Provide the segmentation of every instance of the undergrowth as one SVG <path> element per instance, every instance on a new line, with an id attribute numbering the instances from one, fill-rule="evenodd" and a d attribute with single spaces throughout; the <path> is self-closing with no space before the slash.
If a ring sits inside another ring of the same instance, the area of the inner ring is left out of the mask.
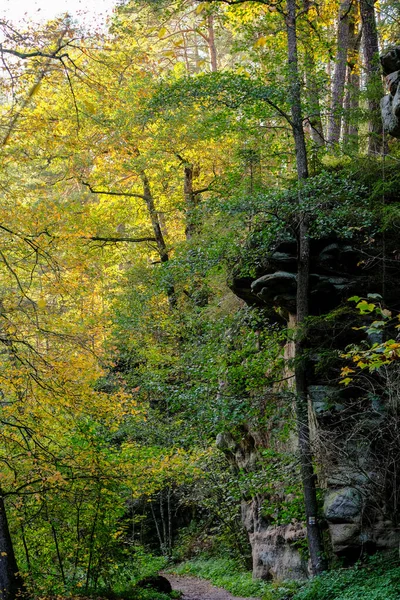
<path id="1" fill-rule="evenodd" d="M 358 564 L 351 568 L 334 570 L 305 582 L 291 581 L 275 583 L 252 579 L 252 574 L 243 570 L 236 561 L 231 559 L 213 558 L 197 558 L 183 563 L 170 570 L 179 575 L 191 575 L 207 579 L 215 585 L 223 588 L 229 591 L 234 595 L 245 597 L 256 597 L 265 600 L 400 600 L 400 563 L 397 554 L 389 556 L 376 556 L 369 559 L 363 564 Z"/>
<path id="2" fill-rule="evenodd" d="M 400 564 L 398 554 L 390 556 L 375 556 L 369 559 L 365 565 L 357 564 L 353 568 L 334 570 L 311 580 L 299 591 L 293 596 L 293 600 L 400 600 Z"/>

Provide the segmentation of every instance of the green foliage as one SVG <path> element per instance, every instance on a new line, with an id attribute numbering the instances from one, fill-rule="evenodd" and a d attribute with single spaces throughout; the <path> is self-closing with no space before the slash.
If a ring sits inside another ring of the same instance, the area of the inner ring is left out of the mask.
<path id="1" fill-rule="evenodd" d="M 265 112 L 268 106 L 273 108 L 275 113 L 284 114 L 284 98 L 283 89 L 265 85 L 260 78 L 252 78 L 247 75 L 241 75 L 233 71 L 219 71 L 221 72 L 203 74 L 193 77 L 187 77 L 170 84 L 163 84 L 154 95 L 149 104 L 149 110 L 158 111 L 164 109 L 181 107 L 189 104 L 199 103 L 208 107 L 226 107 L 230 109 L 246 109 L 246 106 L 255 105 Z M 270 108 L 267 112 L 271 113 Z"/>
<path id="2" fill-rule="evenodd" d="M 397 556 L 387 557 L 376 556 L 368 561 L 366 565 L 357 565 L 353 568 L 336 570 L 313 579 L 298 592 L 292 596 L 293 600 L 359 600 L 363 598 L 367 600 L 398 600 L 400 591 L 400 568 Z"/>
<path id="3" fill-rule="evenodd" d="M 274 583 L 251 580 L 251 575 L 240 570 L 239 565 L 233 561 L 222 559 L 197 559 L 183 563 L 174 570 L 177 574 L 189 574 L 205 578 L 237 595 L 244 596 L 261 596 L 263 600 L 359 600 L 363 598 L 367 600 L 398 600 L 400 587 L 400 569 L 397 556 L 393 555 L 384 557 L 376 556 L 369 559 L 364 565 L 358 563 L 355 567 L 348 569 L 339 569 L 314 578 L 307 583 L 291 582 L 279 582 Z"/>
<path id="4" fill-rule="evenodd" d="M 383 367 L 393 366 L 400 356 L 400 343 L 391 337 L 394 333 L 400 329 L 400 314 L 395 315 L 389 310 L 383 307 L 381 294 L 368 294 L 367 299 L 356 296 L 349 298 L 349 302 L 354 302 L 356 311 L 363 317 L 369 317 L 368 324 L 354 328 L 364 332 L 370 339 L 347 347 L 346 352 L 342 354 L 342 358 L 350 360 L 354 368 L 347 366 L 342 367 L 342 384 L 347 385 L 351 383 L 358 372 L 366 371 L 370 373 L 377 372 Z"/>

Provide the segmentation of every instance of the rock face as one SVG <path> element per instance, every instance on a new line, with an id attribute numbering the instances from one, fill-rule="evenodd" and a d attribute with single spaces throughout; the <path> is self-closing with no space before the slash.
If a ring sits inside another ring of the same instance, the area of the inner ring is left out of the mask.
<path id="1" fill-rule="evenodd" d="M 253 577 L 265 580 L 286 580 L 290 579 L 301 580 L 308 577 L 308 567 L 307 562 L 302 556 L 298 549 L 299 542 L 305 541 L 306 530 L 300 523 L 277 526 L 266 526 L 260 516 L 260 508 L 256 499 L 251 502 L 242 504 L 242 519 L 248 532 L 253 552 Z"/>
<path id="2" fill-rule="evenodd" d="M 375 292 L 381 287 L 380 278 L 381 272 L 369 267 L 366 260 L 366 254 L 361 248 L 346 241 L 332 238 L 311 239 L 310 292 L 310 314 L 321 315 L 335 308 L 354 294 L 365 296 L 370 292 Z M 254 278 L 233 274 L 229 284 L 233 292 L 248 304 L 279 309 L 286 317 L 296 312 L 297 268 L 297 245 L 295 240 L 278 243 L 276 247 L 258 268 Z M 391 277 L 387 277 L 386 293 L 389 299 L 396 299 L 398 294 L 397 283 L 400 263 L 388 267 Z"/>
<path id="3" fill-rule="evenodd" d="M 302 580 L 308 577 L 308 564 L 299 550 L 299 546 L 304 545 L 306 530 L 302 523 L 291 523 L 279 526 L 269 525 L 262 515 L 262 506 L 263 498 L 253 498 L 242 501 L 241 514 L 243 524 L 248 534 L 252 549 L 253 565 L 253 577 L 265 580 Z M 223 451 L 232 464 L 248 472 L 256 468 L 258 448 L 262 445 L 262 440 L 256 440 L 249 431 L 238 443 L 229 433 L 219 434 L 216 441 L 217 447 Z"/>
<path id="4" fill-rule="evenodd" d="M 342 386 L 338 384 L 341 364 L 339 358 L 348 343 L 365 341 L 366 335 L 344 310 L 331 319 L 322 319 L 310 328 L 308 344 L 310 351 L 308 373 L 309 410 L 314 448 L 319 464 L 319 486 L 325 489 L 324 514 L 333 552 L 346 564 L 352 564 L 363 554 L 397 547 L 400 541 L 400 531 L 396 524 L 396 499 L 400 494 L 400 486 L 393 488 L 400 479 L 400 470 L 393 455 L 400 444 L 400 435 L 396 442 L 391 419 L 390 407 L 385 405 L 385 391 L 373 393 L 359 386 Z M 311 241 L 310 312 L 315 318 L 348 304 L 347 299 L 354 294 L 362 297 L 382 291 L 382 271 L 374 257 L 380 255 L 380 248 L 363 247 L 362 242 L 325 238 Z M 266 579 L 301 579 L 308 576 L 308 566 L 298 549 L 305 536 L 303 524 L 294 521 L 276 526 L 262 516 L 263 497 L 244 499 L 242 507 L 242 517 L 252 546 L 254 576 Z M 269 309 L 270 318 L 280 323 L 292 320 L 296 310 L 297 266 L 297 247 L 295 241 L 286 240 L 277 243 L 252 277 L 243 276 L 239 268 L 232 273 L 230 288 L 248 304 Z M 228 434 L 221 434 L 217 444 L 240 469 L 251 470 L 255 467 L 259 450 L 269 445 L 257 433 L 248 431 L 238 443 Z M 388 308 L 399 307 L 400 262 L 393 258 L 386 263 L 385 303 Z M 400 48 L 385 61 L 388 70 L 400 64 Z M 395 76 L 392 81 L 392 91 L 400 90 Z M 288 347 L 284 356 L 293 356 Z M 379 341 L 370 337 L 369 344 Z M 397 256 L 395 250 L 390 249 L 391 255 Z M 330 357 L 324 367 L 327 353 Z"/>
<path id="5" fill-rule="evenodd" d="M 325 516 L 330 523 L 353 523 L 358 520 L 363 511 L 363 499 L 359 490 L 355 488 L 348 487 L 328 492 L 326 495 L 324 505 L 324 512 Z"/>
<path id="6" fill-rule="evenodd" d="M 249 532 L 249 537 L 253 550 L 253 577 L 266 580 L 302 580 L 308 578 L 308 565 L 306 561 L 298 550 L 298 543 L 305 540 L 306 533 L 304 527 L 300 524 L 288 524 L 290 525 L 272 526 L 262 528 L 257 532 Z"/>
<path id="7" fill-rule="evenodd" d="M 381 111 L 382 119 L 385 131 L 394 137 L 400 138 L 400 91 L 399 87 L 400 77 L 400 48 L 396 47 L 383 54 L 380 59 L 388 88 L 389 93 L 381 99 Z"/>

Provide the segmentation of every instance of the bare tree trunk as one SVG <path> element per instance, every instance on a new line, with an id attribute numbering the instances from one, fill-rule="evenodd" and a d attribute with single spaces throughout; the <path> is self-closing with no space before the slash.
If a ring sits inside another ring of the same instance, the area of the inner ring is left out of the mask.
<path id="1" fill-rule="evenodd" d="M 190 240 L 193 236 L 198 228 L 196 209 L 200 202 L 201 192 L 205 190 L 194 190 L 193 180 L 197 177 L 195 165 L 188 163 L 184 163 L 184 195 L 186 214 L 186 222 L 185 231 L 186 239 Z"/>
<path id="2" fill-rule="evenodd" d="M 368 153 L 372 154 L 381 153 L 383 146 L 383 140 L 382 125 L 380 115 L 380 99 L 384 94 L 381 76 L 380 75 L 379 52 L 378 36 L 377 31 L 374 4 L 374 0 L 360 0 L 360 11 L 363 29 L 363 48 L 366 71 L 366 80 L 369 93 L 368 107 L 370 116 L 369 125 L 369 132 Z"/>
<path id="3" fill-rule="evenodd" d="M 76 536 L 77 540 L 73 571 L 72 580 L 74 582 L 76 581 L 76 577 L 79 561 L 80 548 L 81 540 L 81 520 L 80 522 L 81 512 L 82 498 L 76 502 L 76 512 L 77 510 L 76 519 Z"/>
<path id="4" fill-rule="evenodd" d="M 15 556 L 12 542 L 9 530 L 3 495 L 0 489 L 0 600 L 13 600 L 23 592 L 23 586 L 22 581 L 18 573 L 18 568 Z"/>
<path id="5" fill-rule="evenodd" d="M 316 68 L 311 39 L 308 26 L 305 34 L 304 47 L 305 72 L 306 92 L 308 109 L 309 113 L 307 117 L 307 127 L 311 138 L 315 147 L 322 147 L 325 143 L 321 116 L 320 101 L 320 92 L 316 76 Z M 308 15 L 310 6 L 310 0 L 303 0 L 304 11 Z"/>
<path id="6" fill-rule="evenodd" d="M 166 263 L 169 259 L 169 255 L 162 231 L 161 225 L 158 213 L 155 207 L 154 199 L 151 192 L 150 182 L 145 172 L 141 170 L 140 175 L 143 186 L 143 195 L 150 218 L 154 234 L 161 263 Z M 167 290 L 168 301 L 171 308 L 176 307 L 176 297 L 173 283 L 169 282 L 167 285 Z"/>
<path id="7" fill-rule="evenodd" d="M 312 567 L 314 574 L 319 574 L 327 568 L 321 534 L 317 516 L 317 502 L 314 470 L 313 466 L 308 413 L 308 401 L 306 371 L 305 327 L 308 315 L 309 291 L 310 243 L 308 233 L 308 221 L 306 215 L 299 211 L 297 289 L 297 326 L 295 372 L 296 388 L 296 411 L 301 471 L 307 524 L 307 537 Z M 287 14 L 286 19 L 288 46 L 289 80 L 289 93 L 291 108 L 292 127 L 296 151 L 297 169 L 299 183 L 308 177 L 308 167 L 304 133 L 302 125 L 300 80 L 298 66 L 296 22 L 296 0 L 287 0 Z"/>
<path id="8" fill-rule="evenodd" d="M 195 231 L 196 227 L 195 221 L 193 213 L 195 208 L 195 197 L 193 193 L 193 164 L 185 164 L 184 169 L 184 197 L 186 209 L 186 223 L 185 232 L 187 240 L 191 239 Z"/>
<path id="9" fill-rule="evenodd" d="M 183 48 L 185 63 L 187 75 L 190 75 L 191 73 L 190 66 L 187 49 L 187 37 L 184 32 L 182 35 L 184 44 L 183 43 Z"/>
<path id="10" fill-rule="evenodd" d="M 306 72 L 305 76 L 307 96 L 310 113 L 307 120 L 308 122 L 309 133 L 315 147 L 321 147 L 325 145 L 320 106 L 318 84 L 317 86 L 315 75 L 315 65 L 314 58 L 311 52 L 306 50 L 305 55 Z"/>
<path id="11" fill-rule="evenodd" d="M 214 16 L 209 14 L 207 18 L 208 38 L 208 44 L 210 60 L 210 67 L 212 72 L 216 72 L 218 69 L 217 57 L 217 53 L 215 41 L 214 20 Z"/>
<path id="12" fill-rule="evenodd" d="M 55 544 L 57 557 L 60 569 L 61 577 L 64 587 L 65 589 L 66 583 L 65 573 L 64 569 L 63 562 L 59 546 L 57 532 L 54 525 L 52 521 L 50 519 L 50 524 L 54 541 Z"/>
<path id="13" fill-rule="evenodd" d="M 351 0 L 342 0 L 339 10 L 337 33 L 337 45 L 334 74 L 333 78 L 331 106 L 329 122 L 328 141 L 331 144 L 338 143 L 340 138 L 344 96 L 344 91 L 346 75 L 348 46 L 349 46 L 349 15 L 351 8 Z"/>
<path id="14" fill-rule="evenodd" d="M 347 86 L 344 110 L 343 137 L 343 146 L 345 150 L 353 152 L 358 152 L 358 126 L 356 117 L 359 109 L 360 85 L 359 66 L 359 51 L 361 39 L 361 32 L 357 31 L 356 15 L 353 11 L 349 26 L 349 50 L 347 76 Z"/>
<path id="15" fill-rule="evenodd" d="M 171 557 L 172 555 L 172 520 L 171 499 L 171 489 L 172 488 L 168 487 L 167 492 L 167 503 L 168 525 L 168 556 Z"/>
<path id="16" fill-rule="evenodd" d="M 295 0 L 287 0 L 287 11 L 286 22 L 288 45 L 289 88 L 289 93 L 291 108 L 292 129 L 295 146 L 297 172 L 299 181 L 308 177 L 308 166 L 302 115 L 301 106 L 301 94 L 300 81 L 298 67 L 297 41 L 296 24 L 296 7 Z"/>
<path id="17" fill-rule="evenodd" d="M 154 523 L 155 525 L 156 531 L 160 546 L 160 549 L 164 557 L 166 555 L 165 551 L 165 547 L 163 541 L 159 525 L 156 516 L 154 509 L 153 502 L 150 502 L 150 505 Z"/>
<path id="18" fill-rule="evenodd" d="M 197 34 L 193 36 L 194 50 L 194 65 L 195 63 L 194 72 L 198 74 L 201 70 L 200 63 L 201 59 L 199 53 L 198 38 Z"/>
<path id="19" fill-rule="evenodd" d="M 89 543 L 89 553 L 87 569 L 86 573 L 85 592 L 87 593 L 89 589 L 89 584 L 91 576 L 93 559 L 95 542 L 95 534 L 97 523 L 101 497 L 100 491 L 99 490 L 97 499 L 95 513 L 90 534 Z"/>
<path id="20" fill-rule="evenodd" d="M 31 564 L 29 550 L 25 534 L 25 529 L 22 523 L 21 524 L 21 536 L 23 544 L 25 556 L 27 564 L 27 567 L 29 575 L 31 575 Z"/>

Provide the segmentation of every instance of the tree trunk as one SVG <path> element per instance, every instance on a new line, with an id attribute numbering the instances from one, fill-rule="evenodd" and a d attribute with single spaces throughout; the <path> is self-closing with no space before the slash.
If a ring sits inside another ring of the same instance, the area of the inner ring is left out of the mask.
<path id="1" fill-rule="evenodd" d="M 308 166 L 304 132 L 302 123 L 301 96 L 300 80 L 298 69 L 297 39 L 296 26 L 296 7 L 295 0 L 287 0 L 287 9 L 286 24 L 288 44 L 289 89 L 289 94 L 291 109 L 292 130 L 295 144 L 296 162 L 297 172 L 299 181 L 308 177 Z"/>
<path id="2" fill-rule="evenodd" d="M 207 18 L 208 38 L 208 44 L 210 60 L 210 67 L 212 72 L 216 72 L 218 70 L 217 57 L 217 53 L 215 41 L 214 20 L 214 16 L 209 14 Z"/>
<path id="3" fill-rule="evenodd" d="M 306 68 L 305 77 L 307 97 L 309 110 L 309 114 L 307 119 L 309 134 L 315 147 L 323 147 L 325 143 L 321 115 L 318 86 L 316 81 L 315 72 L 315 62 L 311 51 L 307 50 L 305 52 L 305 62 Z"/>
<path id="4" fill-rule="evenodd" d="M 295 371 L 296 391 L 296 412 L 301 470 L 307 526 L 307 536 L 313 574 L 318 574 L 327 569 L 320 529 L 317 517 L 317 504 L 315 480 L 312 458 L 308 412 L 308 397 L 307 392 L 305 331 L 308 314 L 309 292 L 310 243 L 308 235 L 308 223 L 307 216 L 300 211 L 298 217 L 299 223 L 298 236 L 297 299 L 297 325 Z M 308 177 L 308 167 L 304 133 L 302 125 L 300 79 L 298 69 L 296 22 L 296 0 L 287 0 L 287 15 L 286 20 L 288 44 L 289 84 L 289 94 L 291 109 L 292 127 L 295 145 L 298 177 L 299 183 Z"/>
<path id="5" fill-rule="evenodd" d="M 165 263 L 169 261 L 169 256 L 164 238 L 158 213 L 155 207 L 154 199 L 152 195 L 149 181 L 145 172 L 141 171 L 140 175 L 143 186 L 143 194 L 150 218 L 154 234 L 161 263 Z M 169 304 L 172 309 L 176 306 L 176 298 L 174 286 L 172 282 L 167 282 L 167 291 L 166 289 Z"/>
<path id="6" fill-rule="evenodd" d="M 194 214 L 193 214 L 195 207 L 195 196 L 193 193 L 193 164 L 186 164 L 184 167 L 184 196 L 186 211 L 186 219 L 185 234 L 187 240 L 191 239 L 196 228 Z"/>
<path id="7" fill-rule="evenodd" d="M 343 146 L 344 150 L 352 152 L 358 152 L 358 132 L 357 115 L 359 108 L 360 85 L 359 64 L 359 51 L 361 39 L 361 32 L 357 31 L 356 16 L 353 11 L 349 26 L 349 50 L 347 76 L 347 88 L 346 92 L 343 131 Z"/>
<path id="8" fill-rule="evenodd" d="M 342 0 L 339 10 L 337 33 L 337 45 L 334 74 L 333 78 L 331 106 L 329 122 L 328 143 L 333 144 L 338 143 L 340 138 L 344 96 L 344 91 L 346 75 L 348 46 L 349 46 L 349 15 L 351 8 L 351 4 L 350 0 Z"/>
<path id="9" fill-rule="evenodd" d="M 305 34 L 304 45 L 305 76 L 307 103 L 308 107 L 307 126 L 311 138 L 315 147 L 322 147 L 325 143 L 321 116 L 320 101 L 320 90 L 317 81 L 316 72 L 316 68 L 310 33 L 310 27 L 307 27 Z M 310 5 L 310 0 L 303 0 L 304 11 L 308 16 Z"/>
<path id="10" fill-rule="evenodd" d="M 12 542 L 9 530 L 3 495 L 0 490 L 0 600 L 13 600 L 23 592 L 23 584 L 18 572 L 18 568 L 15 556 Z"/>
<path id="11" fill-rule="evenodd" d="M 369 95 L 368 104 L 369 116 L 370 114 L 369 128 L 368 153 L 372 155 L 382 152 L 383 145 L 383 139 L 382 126 L 380 114 L 380 99 L 384 93 L 380 72 L 378 36 L 377 31 L 374 4 L 374 0 L 360 0 L 360 11 L 363 29 L 363 48 L 366 71 L 366 78 Z"/>
<path id="12" fill-rule="evenodd" d="M 201 195 L 201 191 L 195 191 L 193 184 L 193 180 L 196 176 L 194 164 L 184 163 L 184 197 L 186 213 L 186 222 L 185 231 L 186 239 L 190 240 L 193 236 L 198 228 L 196 209 L 200 202 Z"/>

